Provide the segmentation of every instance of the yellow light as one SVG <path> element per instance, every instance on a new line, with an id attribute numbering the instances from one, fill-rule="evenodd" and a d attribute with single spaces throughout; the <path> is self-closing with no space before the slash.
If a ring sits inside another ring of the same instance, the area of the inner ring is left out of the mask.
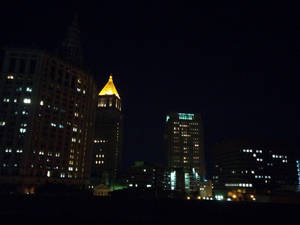
<path id="1" fill-rule="evenodd" d="M 190 196 L 187 196 L 187 200 L 190 200 Z"/>
<path id="2" fill-rule="evenodd" d="M 81 80 L 79 79 L 76 81 L 80 84 L 81 84 Z"/>
<path id="3" fill-rule="evenodd" d="M 249 198 L 252 198 L 253 200 L 254 196 L 253 194 L 249 196 L 251 197 Z"/>
<path id="4" fill-rule="evenodd" d="M 100 90 L 99 96 L 108 95 L 114 95 L 118 97 L 120 100 L 120 97 L 113 82 L 113 79 L 111 75 L 109 78 L 109 80 L 101 91 Z"/>
<path id="5" fill-rule="evenodd" d="M 233 199 L 236 199 L 237 197 L 234 193 L 232 196 Z"/>
<path id="6" fill-rule="evenodd" d="M 7 79 L 14 79 L 14 76 L 13 75 L 9 75 L 8 74 Z"/>
<path id="7" fill-rule="evenodd" d="M 200 200 L 201 200 L 201 196 L 198 196 L 197 199 Z"/>

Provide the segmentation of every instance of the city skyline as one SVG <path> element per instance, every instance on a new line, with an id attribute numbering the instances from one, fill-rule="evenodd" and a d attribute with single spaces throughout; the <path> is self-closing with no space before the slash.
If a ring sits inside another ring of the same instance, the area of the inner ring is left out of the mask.
<path id="1" fill-rule="evenodd" d="M 254 6 L 234 5 L 228 4 L 226 8 L 205 4 L 192 8 L 180 9 L 179 5 L 166 6 L 162 4 L 158 10 L 153 5 L 133 5 L 126 14 L 122 9 L 122 5 L 113 6 L 109 4 L 87 6 L 83 9 L 78 6 L 59 5 L 54 3 L 52 8 L 26 3 L 22 9 L 15 9 L 11 4 L 1 10 L 1 26 L 5 35 L 0 38 L 0 45 L 18 44 L 27 46 L 34 42 L 41 48 L 56 49 L 66 33 L 66 28 L 71 22 L 75 10 L 79 16 L 79 23 L 84 51 L 84 62 L 94 75 L 99 87 L 104 86 L 108 75 L 112 72 L 119 92 L 123 100 L 125 118 L 124 133 L 124 159 L 127 166 L 136 160 L 143 159 L 148 161 L 163 162 L 163 125 L 166 114 L 170 112 L 197 113 L 203 114 L 205 143 L 212 144 L 223 138 L 233 138 L 241 136 L 256 136 L 285 139 L 295 142 L 297 137 L 297 112 L 296 75 L 299 70 L 296 66 L 295 53 L 289 51 L 289 44 L 298 40 L 293 35 L 295 31 L 293 19 L 294 14 L 286 15 L 285 8 L 275 4 L 268 7 L 262 4 L 260 9 Z M 178 11 L 182 14 L 177 20 L 173 20 Z M 37 12 L 32 15 L 28 17 L 28 12 Z M 170 17 L 164 16 L 165 9 Z M 136 10 L 142 6 L 143 10 Z"/>

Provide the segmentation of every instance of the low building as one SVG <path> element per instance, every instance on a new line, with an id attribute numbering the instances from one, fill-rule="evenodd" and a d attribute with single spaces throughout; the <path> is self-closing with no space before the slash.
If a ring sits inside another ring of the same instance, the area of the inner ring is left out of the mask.
<path id="1" fill-rule="evenodd" d="M 250 140 L 237 140 L 218 143 L 213 149 L 213 161 L 212 178 L 215 192 L 226 194 L 229 192 L 235 193 L 236 192 L 243 193 L 250 196 L 253 194 L 269 194 L 286 191 L 295 191 L 297 184 L 296 162 L 292 151 L 290 151 L 291 148 L 288 143 L 270 142 L 263 140 L 252 139 Z"/>

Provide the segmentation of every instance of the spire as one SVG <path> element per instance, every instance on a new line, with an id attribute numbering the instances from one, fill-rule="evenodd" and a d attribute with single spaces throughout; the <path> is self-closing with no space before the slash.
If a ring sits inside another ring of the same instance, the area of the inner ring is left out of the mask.
<path id="1" fill-rule="evenodd" d="M 62 56 L 65 60 L 69 61 L 78 66 L 82 66 L 82 52 L 79 34 L 80 34 L 80 32 L 78 22 L 78 16 L 79 15 L 75 14 L 71 26 L 69 26 L 66 37 L 62 44 L 62 53 L 61 51 Z"/>
<path id="2" fill-rule="evenodd" d="M 111 74 L 108 81 L 102 90 L 100 91 L 99 96 L 108 95 L 114 95 L 118 98 L 120 99 L 120 97 L 113 82 L 113 79 L 112 74 Z"/>

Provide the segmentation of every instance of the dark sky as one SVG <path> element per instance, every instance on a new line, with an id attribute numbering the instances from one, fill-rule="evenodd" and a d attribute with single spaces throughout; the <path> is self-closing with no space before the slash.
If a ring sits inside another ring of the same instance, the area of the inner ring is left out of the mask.
<path id="1" fill-rule="evenodd" d="M 104 86 L 107 81 L 109 73 L 113 73 L 116 86 L 123 101 L 125 120 L 124 159 L 125 165 L 139 159 L 150 161 L 162 162 L 163 158 L 162 139 L 165 114 L 170 111 L 202 113 L 204 123 L 206 145 L 212 144 L 221 139 L 248 136 L 268 137 L 296 141 L 299 136 L 299 95 L 298 91 L 299 81 L 299 15 L 296 5 L 276 4 L 271 1 L 262 1 L 258 4 L 250 3 L 211 3 L 204 1 L 200 4 L 177 3 L 164 1 L 99 1 L 93 4 L 87 2 L 71 5 L 63 2 L 47 1 L 41 3 L 26 1 L 11 1 L 0 7 L 0 45 L 15 45 L 26 46 L 34 44 L 43 49 L 53 50 L 59 45 L 65 36 L 67 28 L 71 22 L 74 12 L 78 12 L 86 64 L 93 73 L 100 87 Z"/>

